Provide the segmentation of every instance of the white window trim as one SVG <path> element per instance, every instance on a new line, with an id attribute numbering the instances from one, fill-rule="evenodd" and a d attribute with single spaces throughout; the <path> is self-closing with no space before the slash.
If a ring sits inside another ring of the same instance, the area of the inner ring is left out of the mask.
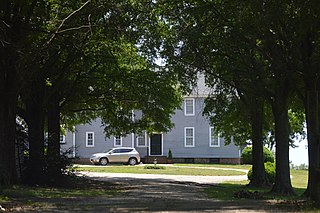
<path id="1" fill-rule="evenodd" d="M 186 98 L 184 101 L 184 115 L 187 116 L 194 116 L 195 114 L 195 99 L 193 98 Z M 192 102 L 193 112 L 189 114 L 187 112 L 187 103 L 186 105 L 187 101 L 188 100 L 192 100 Z"/>
<path id="2" fill-rule="evenodd" d="M 144 145 L 139 145 L 139 141 L 138 138 L 142 135 L 137 135 L 136 140 L 136 146 L 139 147 L 147 147 L 147 142 L 148 138 L 147 137 L 147 133 L 145 132 L 143 133 L 144 137 L 144 143 L 145 141 Z"/>
<path id="3" fill-rule="evenodd" d="M 60 135 L 60 144 L 66 144 L 66 136 L 65 135 Z M 62 136 L 62 140 L 61 141 L 61 136 Z"/>
<path id="4" fill-rule="evenodd" d="M 94 132 L 86 132 L 86 147 L 94 147 Z M 92 134 L 92 145 L 89 145 L 88 142 L 88 135 L 91 134 Z"/>
<path id="5" fill-rule="evenodd" d="M 185 127 L 184 130 L 184 147 L 195 147 L 195 128 L 193 127 Z M 191 145 L 187 145 L 186 141 L 187 143 L 187 137 L 186 133 L 187 129 L 192 129 L 193 135 L 192 140 L 193 138 L 193 144 Z"/>
<path id="6" fill-rule="evenodd" d="M 119 137 L 114 137 L 114 147 L 122 147 L 122 138 L 120 135 L 120 141 L 120 145 L 117 145 L 116 142 L 117 138 L 119 138 Z"/>
<path id="7" fill-rule="evenodd" d="M 214 131 L 214 127 L 210 127 L 209 130 L 209 147 L 220 147 L 220 138 L 221 140 L 219 133 L 218 136 L 218 144 L 217 145 L 213 145 L 212 142 L 212 138 L 211 134 L 212 136 L 212 131 Z"/>

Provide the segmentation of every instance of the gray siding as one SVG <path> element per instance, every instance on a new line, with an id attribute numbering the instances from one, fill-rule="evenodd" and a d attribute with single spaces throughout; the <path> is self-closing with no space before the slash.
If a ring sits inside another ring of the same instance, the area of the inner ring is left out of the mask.
<path id="1" fill-rule="evenodd" d="M 185 116 L 183 110 L 177 110 L 175 115 L 172 117 L 172 121 L 175 123 L 175 127 L 171 131 L 164 135 L 164 154 L 167 155 L 169 149 L 171 149 L 173 154 L 173 158 L 239 158 L 239 148 L 233 144 L 227 145 L 229 146 L 224 146 L 224 142 L 222 138 L 221 140 L 220 147 L 210 147 L 209 142 L 210 138 L 209 133 L 210 124 L 206 118 L 202 116 L 202 112 L 204 107 L 204 98 L 195 98 L 195 116 Z M 194 139 L 195 147 L 185 147 L 184 128 L 187 127 L 194 127 Z"/>
<path id="2" fill-rule="evenodd" d="M 239 148 L 233 144 L 225 146 L 222 138 L 220 142 L 220 147 L 210 147 L 209 142 L 210 138 L 209 133 L 210 124 L 206 118 L 201 115 L 204 107 L 204 97 L 195 97 L 195 116 L 185 116 L 184 111 L 184 103 L 181 109 L 177 110 L 175 114 L 172 116 L 172 120 L 175 125 L 171 131 L 163 134 L 163 155 L 166 156 L 168 152 L 171 148 L 174 158 L 239 158 Z M 97 119 L 90 124 L 80 125 L 76 126 L 75 136 L 76 146 L 76 156 L 82 158 L 89 158 L 94 153 L 107 151 L 110 148 L 114 147 L 114 137 L 106 138 L 103 131 L 103 127 L 100 119 Z M 130 135 L 122 138 L 122 146 L 132 147 L 133 144 L 139 152 L 142 158 L 143 157 L 147 156 L 149 152 L 149 139 L 147 135 L 147 142 L 145 147 L 137 147 L 137 135 Z M 194 131 L 195 147 L 185 147 L 184 131 L 185 127 L 193 127 Z M 86 132 L 94 132 L 94 147 L 86 147 Z M 66 138 L 66 144 L 62 145 L 63 150 L 64 149 L 72 146 L 73 134 L 69 132 Z M 142 116 L 140 112 L 136 113 L 136 117 Z"/>
<path id="3" fill-rule="evenodd" d="M 76 156 L 82 158 L 89 158 L 92 154 L 100 152 L 105 152 L 109 149 L 115 147 L 114 144 L 114 138 L 112 135 L 110 138 L 106 138 L 104 133 L 104 129 L 101 122 L 101 118 L 100 120 L 99 118 L 94 121 L 93 121 L 89 124 L 80 125 L 76 126 L 75 130 L 76 152 Z M 86 133 L 89 132 L 93 132 L 94 134 L 94 145 L 95 146 L 91 147 L 86 146 Z M 131 135 L 126 136 L 128 137 L 122 137 L 122 146 L 125 147 L 132 147 L 132 139 Z M 64 146 L 64 148 L 70 146 L 68 145 L 72 146 L 72 139 L 71 143 L 67 142 Z M 67 135 L 71 135 L 71 139 L 72 137 L 72 133 L 70 131 Z"/>

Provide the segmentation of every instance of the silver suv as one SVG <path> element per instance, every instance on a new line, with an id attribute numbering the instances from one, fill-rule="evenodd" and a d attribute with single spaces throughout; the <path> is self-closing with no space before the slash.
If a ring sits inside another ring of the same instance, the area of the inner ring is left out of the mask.
<path id="1" fill-rule="evenodd" d="M 139 163 L 140 161 L 140 155 L 136 150 L 135 148 L 127 147 L 120 147 L 118 148 L 113 148 L 104 153 L 98 153 L 94 154 L 90 157 L 90 161 L 91 163 L 96 164 L 106 165 L 109 163 L 114 163 L 112 162 L 121 163 L 127 163 L 130 165 L 135 165 Z"/>

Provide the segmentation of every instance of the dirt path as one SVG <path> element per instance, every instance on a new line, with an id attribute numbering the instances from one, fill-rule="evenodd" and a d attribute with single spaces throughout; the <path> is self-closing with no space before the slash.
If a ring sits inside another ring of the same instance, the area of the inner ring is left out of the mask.
<path id="1" fill-rule="evenodd" d="M 106 182 L 105 184 L 93 182 L 99 186 L 105 185 L 109 187 L 113 186 L 121 192 L 111 196 L 84 196 L 53 198 L 37 198 L 30 201 L 31 205 L 18 206 L 9 210 L 13 212 L 57 212 L 61 213 L 78 212 L 169 212 L 263 212 L 281 212 L 288 211 L 288 207 L 281 206 L 277 205 L 275 201 L 270 202 L 263 200 L 239 200 L 221 201 L 208 198 L 203 190 L 208 187 L 222 187 L 217 185 L 223 179 L 232 177 L 236 180 L 242 179 L 244 176 L 227 176 L 223 177 L 193 176 L 153 175 L 128 174 L 95 173 L 89 172 L 83 172 L 78 175 L 83 176 L 89 179 Z"/>
<path id="2" fill-rule="evenodd" d="M 213 185 L 221 181 L 220 177 L 209 177 L 211 178 L 205 177 L 210 181 L 204 184 L 195 180 L 200 177 L 192 176 L 194 181 L 186 181 L 180 177 L 173 178 L 156 175 L 137 175 L 130 174 L 130 177 L 125 174 L 120 175 L 104 173 L 93 173 L 89 172 L 85 174 L 85 176 L 92 179 L 102 181 L 110 181 L 122 185 L 125 190 L 125 195 L 112 198 L 99 209 L 99 205 L 95 207 L 95 211 L 116 212 L 215 212 L 219 211 L 236 212 L 262 212 L 279 211 L 279 209 L 273 209 L 273 204 L 266 201 L 221 201 L 210 199 L 209 200 L 202 190 L 210 185 L 216 187 L 220 187 Z"/>

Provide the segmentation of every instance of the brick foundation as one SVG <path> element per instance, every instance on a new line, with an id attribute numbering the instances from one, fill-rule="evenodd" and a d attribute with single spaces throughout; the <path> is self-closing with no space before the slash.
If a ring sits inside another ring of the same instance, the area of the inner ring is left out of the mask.
<path id="1" fill-rule="evenodd" d="M 174 158 L 173 161 L 175 163 L 191 163 L 208 164 L 240 164 L 240 158 Z"/>
<path id="2" fill-rule="evenodd" d="M 220 164 L 240 164 L 241 162 L 240 158 L 221 158 L 220 160 Z"/>
<path id="3" fill-rule="evenodd" d="M 209 164 L 240 164 L 242 159 L 238 158 L 173 158 L 173 163 L 190 163 Z M 157 163 L 162 164 L 166 164 L 167 162 L 167 157 L 165 156 L 147 156 L 143 158 L 141 158 L 141 162 L 147 164 L 152 164 L 154 163 L 154 159 L 157 159 Z M 76 164 L 88 165 L 92 165 L 91 164 L 88 158 L 82 158 L 78 159 L 74 159 L 72 162 Z"/>
<path id="4" fill-rule="evenodd" d="M 165 156 L 147 156 L 143 158 L 142 157 L 141 162 L 142 162 L 146 164 L 150 164 L 154 163 L 155 158 L 157 162 L 157 163 L 162 164 L 168 163 L 167 162 L 167 157 Z"/>

